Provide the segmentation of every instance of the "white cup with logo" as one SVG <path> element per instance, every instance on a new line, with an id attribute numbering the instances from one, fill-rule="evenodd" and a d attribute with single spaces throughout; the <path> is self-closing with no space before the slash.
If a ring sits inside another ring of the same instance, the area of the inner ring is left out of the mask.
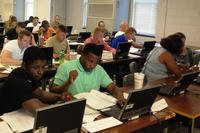
<path id="1" fill-rule="evenodd" d="M 144 79 L 145 75 L 142 73 L 134 73 L 134 89 L 139 89 L 143 88 Z"/>

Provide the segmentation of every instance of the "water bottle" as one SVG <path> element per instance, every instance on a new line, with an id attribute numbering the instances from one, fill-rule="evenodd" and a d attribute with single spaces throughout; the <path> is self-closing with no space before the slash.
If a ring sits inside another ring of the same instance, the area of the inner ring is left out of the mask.
<path id="1" fill-rule="evenodd" d="M 114 73 L 113 78 L 113 82 L 116 86 L 117 80 L 116 79 L 116 75 Z"/>
<path id="2" fill-rule="evenodd" d="M 58 54 L 60 54 L 59 60 L 59 64 L 60 64 L 64 63 L 65 57 L 65 53 L 66 52 L 62 51 Z"/>

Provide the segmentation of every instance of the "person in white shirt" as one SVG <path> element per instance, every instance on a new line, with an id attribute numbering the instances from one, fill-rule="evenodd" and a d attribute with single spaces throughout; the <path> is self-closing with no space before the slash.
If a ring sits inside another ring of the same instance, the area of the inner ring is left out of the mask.
<path id="1" fill-rule="evenodd" d="M 9 42 L 5 44 L 1 53 L 0 58 L 1 64 L 7 66 L 17 66 L 21 65 L 22 61 L 22 58 L 25 50 L 30 46 L 31 38 L 31 33 L 29 31 L 23 30 L 25 31 L 21 31 L 18 35 L 18 39 L 16 40 L 9 41 Z"/>
<path id="2" fill-rule="evenodd" d="M 26 27 L 33 27 L 33 32 L 32 30 L 33 33 L 38 32 L 41 25 L 39 23 L 39 18 L 38 17 L 34 17 L 32 22 L 28 23 Z"/>
<path id="3" fill-rule="evenodd" d="M 120 35 L 124 34 L 126 30 L 127 30 L 129 26 L 127 22 L 123 22 L 120 24 L 120 28 L 119 31 L 115 34 L 115 38 Z"/>

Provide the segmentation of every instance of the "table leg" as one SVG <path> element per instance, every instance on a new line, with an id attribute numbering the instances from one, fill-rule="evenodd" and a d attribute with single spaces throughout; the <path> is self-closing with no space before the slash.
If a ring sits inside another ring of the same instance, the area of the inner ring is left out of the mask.
<path id="1" fill-rule="evenodd" d="M 167 127 L 163 129 L 163 133 L 168 133 L 168 128 Z"/>
<path id="2" fill-rule="evenodd" d="M 194 133 L 194 129 L 195 119 L 191 119 L 191 122 L 190 131 L 188 132 L 193 133 Z"/>

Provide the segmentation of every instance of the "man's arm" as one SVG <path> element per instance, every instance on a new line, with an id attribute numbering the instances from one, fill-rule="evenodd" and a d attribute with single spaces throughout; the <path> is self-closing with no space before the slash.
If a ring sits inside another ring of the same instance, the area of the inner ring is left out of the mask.
<path id="1" fill-rule="evenodd" d="M 110 84 L 106 87 L 111 93 L 114 97 L 118 99 L 118 103 L 122 106 L 123 106 L 125 102 L 125 98 L 124 98 L 122 90 L 119 88 L 113 83 Z"/>
<path id="2" fill-rule="evenodd" d="M 21 65 L 22 61 L 20 60 L 16 60 L 12 58 L 11 53 L 11 52 L 7 50 L 3 50 L 1 54 L 1 62 L 2 64 L 7 66 L 10 65 L 17 66 Z"/>
<path id="3" fill-rule="evenodd" d="M 73 71 L 70 71 L 68 80 L 63 84 L 61 85 L 54 84 L 52 88 L 49 89 L 53 92 L 60 93 L 61 93 L 65 91 L 66 89 L 67 88 L 74 82 L 78 75 L 78 72 L 75 70 L 71 70 Z"/>
<path id="4" fill-rule="evenodd" d="M 133 41 L 132 42 L 132 46 L 136 48 L 142 48 L 143 46 Z"/>
<path id="5" fill-rule="evenodd" d="M 34 115 L 36 114 L 36 109 L 41 108 L 47 106 L 46 104 L 42 103 L 39 99 L 35 98 L 31 98 L 33 99 L 30 99 L 22 103 L 22 106 L 27 110 Z"/>

